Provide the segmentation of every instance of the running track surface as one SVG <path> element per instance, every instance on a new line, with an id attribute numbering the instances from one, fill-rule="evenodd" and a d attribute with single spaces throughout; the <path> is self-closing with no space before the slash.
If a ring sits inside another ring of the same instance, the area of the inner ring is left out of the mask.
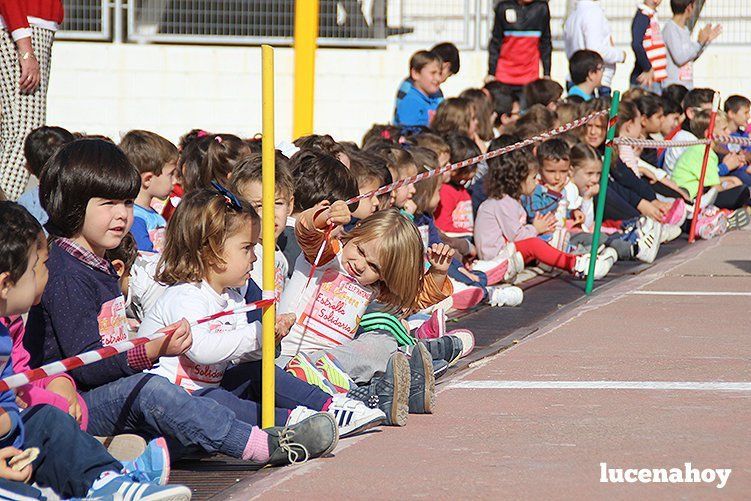
<path id="1" fill-rule="evenodd" d="M 716 241 L 700 242 L 644 272 L 601 291 L 575 309 L 556 314 L 534 334 L 502 353 L 479 361 L 439 386 L 437 412 L 429 416 L 411 415 L 405 428 L 388 428 L 341 442 L 334 455 L 299 466 L 264 471 L 218 495 L 223 499 L 388 499 L 402 497 L 457 499 L 612 497 L 616 498 L 659 497 L 746 499 L 751 485 L 751 345 L 748 316 L 751 309 L 751 231 L 733 232 Z M 733 468 L 727 484 L 721 491 L 714 484 L 600 484 L 600 462 L 619 468 L 682 468 L 687 461 L 697 468 Z"/>

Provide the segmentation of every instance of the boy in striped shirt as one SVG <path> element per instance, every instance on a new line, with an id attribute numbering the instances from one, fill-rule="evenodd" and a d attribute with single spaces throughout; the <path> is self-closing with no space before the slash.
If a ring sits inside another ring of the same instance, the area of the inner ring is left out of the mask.
<path id="1" fill-rule="evenodd" d="M 631 74 L 630 81 L 632 87 L 640 86 L 661 95 L 661 84 L 667 77 L 667 53 L 663 39 L 657 15 L 657 9 L 663 0 L 646 0 L 639 5 L 631 26 L 632 38 L 632 46 L 636 59 L 635 67 Z"/>

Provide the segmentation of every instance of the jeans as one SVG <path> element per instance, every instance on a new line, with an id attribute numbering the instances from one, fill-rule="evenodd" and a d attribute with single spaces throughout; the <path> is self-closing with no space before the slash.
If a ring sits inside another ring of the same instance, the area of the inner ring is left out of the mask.
<path id="1" fill-rule="evenodd" d="M 160 376 L 142 373 L 120 379 L 84 393 L 83 397 L 89 409 L 89 421 L 88 432 L 94 435 L 111 435 L 127 433 L 136 433 L 149 439 L 162 436 L 167 440 L 173 456 L 187 451 L 200 450 L 210 453 L 220 452 L 236 458 L 241 457 L 250 435 L 251 428 L 257 421 L 248 423 L 238 420 L 233 411 L 209 398 L 191 395 L 183 389 Z"/>
<path id="2" fill-rule="evenodd" d="M 93 436 L 81 431 L 76 421 L 66 413 L 52 406 L 44 405 L 29 408 L 21 414 L 26 430 L 24 448 L 38 447 L 41 453 L 33 463 L 33 480 L 42 487 L 49 487 L 63 498 L 78 497 L 85 497 L 93 482 L 103 473 L 109 471 L 120 472 L 122 467 Z M 8 481 L 4 481 L 0 488 L 9 488 Z M 21 487 L 28 489 L 29 485 Z M 1 490 L 0 497 L 4 497 Z"/>
<path id="3" fill-rule="evenodd" d="M 233 411 L 238 419 L 245 422 L 258 423 L 261 419 L 261 407 L 259 403 L 262 397 L 261 361 L 254 361 L 241 364 L 226 370 L 221 383 L 221 387 L 209 388 L 197 391 L 193 395 L 212 399 Z M 285 424 L 291 410 L 298 406 L 304 406 L 319 412 L 329 401 L 331 396 L 314 386 L 291 375 L 275 365 L 275 403 L 277 407 L 275 411 L 275 423 L 281 427 Z"/>

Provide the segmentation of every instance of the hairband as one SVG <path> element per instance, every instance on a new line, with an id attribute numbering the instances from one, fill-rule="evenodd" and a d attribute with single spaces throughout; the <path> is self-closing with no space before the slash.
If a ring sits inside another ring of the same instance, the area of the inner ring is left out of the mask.
<path id="1" fill-rule="evenodd" d="M 222 139 L 221 136 L 217 135 L 214 138 L 215 141 L 221 144 L 222 143 Z"/>
<path id="2" fill-rule="evenodd" d="M 226 205 L 230 208 L 237 211 L 241 211 L 243 207 L 241 203 L 234 193 L 230 191 L 217 182 L 212 179 L 211 184 L 217 192 L 217 194 L 223 197 Z"/>

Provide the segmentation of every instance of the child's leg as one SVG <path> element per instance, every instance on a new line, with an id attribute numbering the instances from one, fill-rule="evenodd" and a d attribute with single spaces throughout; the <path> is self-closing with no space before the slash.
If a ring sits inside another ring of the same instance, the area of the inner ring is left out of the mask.
<path id="1" fill-rule="evenodd" d="M 48 486 L 64 498 L 77 497 L 85 497 L 94 482 L 102 473 L 110 471 L 119 473 L 123 468 L 93 436 L 81 431 L 75 420 L 67 414 L 52 406 L 44 405 L 30 408 L 22 413 L 22 419 L 25 425 L 25 435 L 24 448 L 37 447 L 40 451 L 39 457 L 33 462 L 34 479 L 39 485 Z"/>
<path id="2" fill-rule="evenodd" d="M 746 185 L 741 185 L 719 192 L 715 201 L 714 205 L 719 208 L 733 210 L 744 207 L 749 201 L 749 189 Z"/>
<path id="3" fill-rule="evenodd" d="M 314 410 L 325 410 L 332 397 L 317 387 L 295 377 L 279 367 L 275 367 L 275 404 L 282 409 L 293 409 L 298 406 L 304 406 Z M 254 361 L 241 364 L 231 368 L 226 371 L 221 384 L 223 388 L 244 399 L 251 399 L 260 402 L 262 397 L 261 361 Z"/>
<path id="4" fill-rule="evenodd" d="M 46 499 L 40 491 L 34 487 L 20 482 L 8 480 L 0 478 L 0 499 L 6 499 L 13 500 L 17 499 L 28 500 L 38 499 L 41 500 Z"/>
<path id="5" fill-rule="evenodd" d="M 745 171 L 747 167 L 742 167 L 733 171 L 730 175 L 738 178 L 747 186 L 751 186 L 751 174 Z"/>
<path id="6" fill-rule="evenodd" d="M 537 261 L 543 264 L 568 271 L 573 271 L 576 260 L 576 256 L 559 251 L 544 241 L 538 238 L 531 238 L 515 242 L 517 251 L 521 253 L 526 264 L 533 261 Z"/>
<path id="7" fill-rule="evenodd" d="M 637 218 L 641 215 L 637 209 L 618 193 L 614 190 L 612 186 L 608 186 L 606 197 L 606 201 L 604 209 L 604 219 L 619 220 Z"/>
<path id="8" fill-rule="evenodd" d="M 324 351 L 333 355 L 344 371 L 357 383 L 368 383 L 377 374 L 385 372 L 389 357 L 399 348 L 395 337 L 386 331 L 374 330 L 363 333 L 348 343 Z M 312 354 L 310 358 L 314 361 L 323 356 L 324 350 Z"/>
<path id="9" fill-rule="evenodd" d="M 208 388 L 194 392 L 192 396 L 199 397 L 206 397 L 232 410 L 236 414 L 236 419 L 248 423 L 261 423 L 261 411 L 259 401 L 252 398 L 246 398 L 241 395 L 237 395 L 223 388 L 218 388 Z M 277 408 L 275 411 L 275 424 L 278 426 L 284 426 L 290 413 L 287 409 L 281 409 Z"/>

